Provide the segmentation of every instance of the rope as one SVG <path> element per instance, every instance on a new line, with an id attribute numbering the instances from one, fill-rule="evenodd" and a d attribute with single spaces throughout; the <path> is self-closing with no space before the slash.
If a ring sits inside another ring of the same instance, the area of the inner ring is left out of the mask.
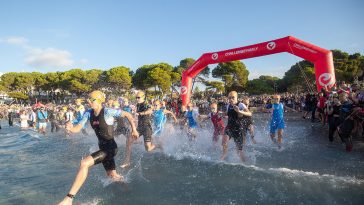
<path id="1" fill-rule="evenodd" d="M 308 88 L 311 93 L 312 93 L 314 92 L 314 88 L 313 90 L 311 83 L 310 85 L 309 80 L 307 76 L 303 70 L 302 65 L 301 67 L 299 60 L 297 64 L 303 76 Z M 295 53 L 294 53 L 292 48 L 290 44 L 290 42 L 288 42 L 289 47 L 293 55 L 294 54 L 295 56 Z"/>

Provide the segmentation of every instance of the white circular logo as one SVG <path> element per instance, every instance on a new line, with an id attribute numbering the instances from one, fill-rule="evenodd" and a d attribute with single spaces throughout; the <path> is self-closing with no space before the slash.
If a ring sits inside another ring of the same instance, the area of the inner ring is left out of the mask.
<path id="1" fill-rule="evenodd" d="M 330 86 L 334 84 L 334 78 L 332 74 L 328 73 L 323 73 L 319 76 L 318 80 L 319 82 L 319 85 L 324 86 Z"/>
<path id="2" fill-rule="evenodd" d="M 266 47 L 267 47 L 268 50 L 272 50 L 275 49 L 276 45 L 276 43 L 274 42 L 269 42 Z"/>
<path id="3" fill-rule="evenodd" d="M 182 86 L 181 89 L 181 95 L 183 95 L 187 94 L 187 87 L 186 86 Z"/>
<path id="4" fill-rule="evenodd" d="M 218 54 L 217 53 L 213 53 L 212 55 L 212 59 L 215 60 L 219 59 L 218 58 Z"/>

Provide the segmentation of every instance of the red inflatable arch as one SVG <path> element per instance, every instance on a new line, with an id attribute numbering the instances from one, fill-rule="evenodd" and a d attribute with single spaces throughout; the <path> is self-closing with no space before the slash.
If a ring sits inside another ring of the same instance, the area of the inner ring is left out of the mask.
<path id="1" fill-rule="evenodd" d="M 213 64 L 238 60 L 273 54 L 283 52 L 287 52 L 307 60 L 314 64 L 316 80 L 317 90 L 319 90 L 323 87 L 331 88 L 335 83 L 335 77 L 333 59 L 331 51 L 324 49 L 291 36 L 287 36 L 287 37 L 248 46 L 221 51 L 203 54 L 193 65 L 182 73 L 182 84 L 181 89 L 182 105 L 185 107 L 190 100 L 191 93 L 192 79 L 208 65 Z"/>

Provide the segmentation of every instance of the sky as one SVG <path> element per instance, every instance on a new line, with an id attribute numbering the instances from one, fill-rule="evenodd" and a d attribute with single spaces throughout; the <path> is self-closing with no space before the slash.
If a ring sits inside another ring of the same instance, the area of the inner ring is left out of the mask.
<path id="1" fill-rule="evenodd" d="M 134 71 L 143 65 L 164 62 L 176 67 L 181 60 L 188 57 L 197 59 L 204 53 L 230 49 L 272 40 L 290 35 L 326 49 L 339 49 L 350 54 L 358 52 L 364 55 L 364 0 L 307 0 L 303 1 L 271 0 L 151 0 L 140 1 L 136 0 L 86 0 L 65 0 L 59 1 L 37 0 L 1 0 L 0 5 L 0 73 L 13 72 L 30 72 L 34 71 L 45 72 L 63 71 L 75 68 L 88 69 L 96 68 L 105 70 L 118 66 L 125 66 Z M 243 60 L 250 73 L 249 79 L 257 78 L 261 75 L 270 75 L 280 77 L 294 64 L 303 59 L 290 54 L 283 53 Z M 211 65 L 212 69 L 217 65 Z"/>

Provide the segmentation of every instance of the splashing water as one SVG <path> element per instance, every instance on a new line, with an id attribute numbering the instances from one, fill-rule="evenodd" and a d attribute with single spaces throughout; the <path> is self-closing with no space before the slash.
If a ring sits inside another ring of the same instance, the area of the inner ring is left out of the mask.
<path id="1" fill-rule="evenodd" d="M 327 147 L 327 128 L 316 127 L 294 115 L 286 115 L 286 128 L 284 134 L 283 149 L 278 150 L 268 136 L 268 115 L 255 115 L 255 137 L 257 144 L 251 144 L 249 134 L 244 148 L 247 159 L 247 163 L 241 163 L 234 146 L 233 140 L 229 141 L 228 156 L 225 161 L 220 161 L 221 149 L 221 136 L 217 145 L 212 142 L 213 129 L 208 121 L 203 129 L 197 131 L 197 139 L 190 143 L 185 131 L 168 123 L 160 140 L 163 145 L 163 150 L 157 150 L 150 153 L 145 152 L 143 144 L 133 144 L 132 165 L 127 169 L 116 168 L 124 177 L 124 183 L 113 183 L 107 178 L 102 165 L 98 165 L 90 169 L 88 178 L 78 194 L 75 203 L 86 204 L 250 204 L 361 204 L 364 200 L 364 163 L 362 159 L 364 146 L 354 146 L 353 153 L 345 153 L 343 145 L 337 144 L 330 148 Z M 61 133 L 49 134 L 45 136 L 39 135 L 40 140 L 32 136 L 33 132 L 24 131 L 18 132 L 17 128 L 4 126 L 0 133 L 0 204 L 54 204 L 62 199 L 67 192 L 76 174 L 81 159 L 98 149 L 96 135 L 85 136 L 79 134 L 66 137 Z M 124 159 L 125 138 L 122 136 L 115 138 L 120 150 L 115 158 L 116 164 L 120 164 Z M 91 129 L 87 133 L 94 133 Z"/>

